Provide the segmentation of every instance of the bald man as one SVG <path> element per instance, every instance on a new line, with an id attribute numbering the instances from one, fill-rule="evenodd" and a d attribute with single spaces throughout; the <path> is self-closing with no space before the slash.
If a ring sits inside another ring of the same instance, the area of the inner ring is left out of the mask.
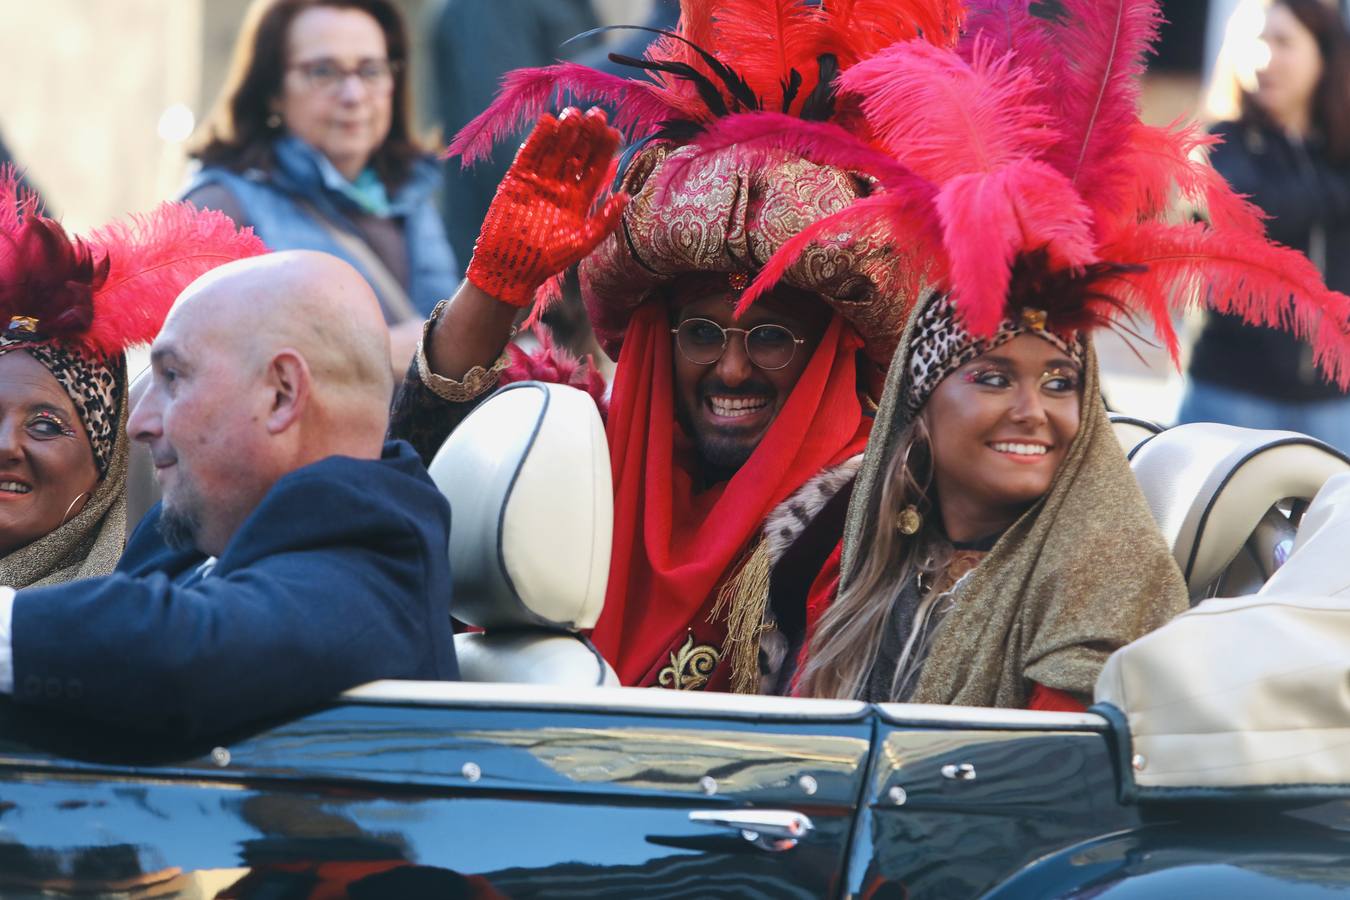
<path id="1" fill-rule="evenodd" d="M 114 575 L 45 588 L 0 591 L 0 689 L 19 701 L 72 712 L 133 728 L 191 734 L 220 730 L 321 702 L 349 687 L 379 678 L 450 679 L 457 677 L 449 620 L 448 507 L 408 444 L 383 441 L 392 386 L 387 333 L 376 298 L 356 269 L 333 257 L 313 252 L 284 252 L 230 263 L 193 282 L 180 296 L 151 350 L 153 381 L 131 412 L 127 430 L 148 447 L 164 497 L 137 528 Z"/>

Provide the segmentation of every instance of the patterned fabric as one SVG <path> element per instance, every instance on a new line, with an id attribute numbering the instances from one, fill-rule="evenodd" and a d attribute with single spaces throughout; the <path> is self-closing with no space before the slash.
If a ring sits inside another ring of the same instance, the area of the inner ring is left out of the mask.
<path id="1" fill-rule="evenodd" d="M 868 180 L 832 167 L 817 166 L 798 157 L 785 157 L 752 168 L 731 152 L 702 155 L 688 167 L 684 181 L 658 192 L 656 173 L 665 162 L 696 155 L 693 146 L 672 150 L 663 144 L 643 151 L 628 168 L 622 188 L 633 197 L 621 219 L 621 227 L 580 264 L 579 277 L 594 330 L 606 353 L 617 359 L 632 312 L 654 291 L 678 275 L 699 272 L 755 273 L 790 239 L 815 221 L 842 210 L 871 191 Z M 808 245 L 786 272 L 782 282 L 821 296 L 863 335 L 867 355 L 883 367 L 890 361 L 904 324 L 905 310 L 893 301 L 893 253 L 883 241 L 851 230 Z"/>
<path id="2" fill-rule="evenodd" d="M 910 355 L 906 361 L 907 379 L 904 394 L 906 411 L 912 415 L 918 412 L 941 381 L 968 362 L 1005 344 L 1023 334 L 1035 334 L 1055 346 L 1081 367 L 1086 360 L 1086 338 L 1082 334 L 1066 337 L 1047 328 L 1043 316 L 1036 318 L 1032 309 L 1018 319 L 1005 319 L 991 338 L 980 340 L 973 339 L 956 316 L 954 305 L 948 295 L 933 295 L 915 323 Z"/>
<path id="3" fill-rule="evenodd" d="M 125 391 L 125 377 L 120 379 L 106 363 L 53 343 L 38 342 L 0 335 L 0 356 L 15 349 L 26 351 L 49 370 L 69 396 L 89 437 L 99 477 L 106 474 L 117 434 L 118 405 Z"/>

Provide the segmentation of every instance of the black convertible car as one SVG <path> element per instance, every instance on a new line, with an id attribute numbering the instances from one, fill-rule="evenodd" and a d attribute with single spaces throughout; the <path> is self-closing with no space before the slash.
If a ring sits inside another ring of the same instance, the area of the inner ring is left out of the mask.
<path id="1" fill-rule="evenodd" d="M 613 675 L 577 635 L 598 615 L 609 536 L 603 503 L 545 541 L 530 532 L 534 505 L 602 495 L 608 468 L 592 464 L 604 432 L 577 427 L 567 389 L 526 384 L 508 389 L 473 414 L 495 437 L 476 440 L 465 423 L 432 467 L 454 507 L 463 547 L 453 541 L 458 611 L 485 630 L 458 643 L 468 683 L 379 682 L 349 692 L 326 706 L 197 744 L 114 734 L 0 705 L 0 897 L 254 898 L 747 897 L 966 898 L 1245 898 L 1350 896 L 1350 789 L 1344 784 L 1223 785 L 1223 759 L 1201 760 L 1215 778 L 1150 787 L 1151 756 L 1186 759 L 1187 734 L 1158 734 L 1154 719 L 1110 704 L 1071 714 L 720 695 L 603 686 Z M 1170 452 L 1168 489 L 1146 492 L 1197 596 L 1235 595 L 1261 583 L 1289 548 L 1305 500 L 1346 462 L 1299 436 L 1212 431 L 1171 442 L 1120 423 L 1143 483 L 1152 457 Z M 1350 742 L 1337 752 L 1332 741 L 1317 758 L 1350 771 Z M 1136 696 L 1148 678 L 1132 670 L 1119 678 Z M 564 483 L 541 467 L 561 465 L 573 475 Z"/>

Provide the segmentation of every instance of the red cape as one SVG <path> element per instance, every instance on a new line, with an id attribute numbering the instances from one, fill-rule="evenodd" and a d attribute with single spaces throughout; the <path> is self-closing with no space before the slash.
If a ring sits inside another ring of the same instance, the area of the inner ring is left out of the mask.
<path id="1" fill-rule="evenodd" d="M 749 459 L 729 482 L 694 493 L 693 452 L 675 420 L 670 332 L 664 304 L 647 303 L 633 315 L 618 365 L 607 424 L 615 493 L 613 549 L 605 608 L 593 634 L 593 641 L 627 686 L 639 683 L 715 597 L 716 590 L 758 534 L 768 513 L 814 475 L 863 451 L 871 424 L 858 399 L 856 355 L 863 343 L 851 327 L 835 316 L 775 422 Z"/>

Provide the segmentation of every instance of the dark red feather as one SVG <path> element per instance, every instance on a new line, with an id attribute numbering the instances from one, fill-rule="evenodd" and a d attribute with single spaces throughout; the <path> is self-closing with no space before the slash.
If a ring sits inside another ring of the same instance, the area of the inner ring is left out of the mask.
<path id="1" fill-rule="evenodd" d="M 8 327 L 13 317 L 26 317 L 36 320 L 36 337 L 66 343 L 83 341 L 95 319 L 95 295 L 108 279 L 109 265 L 107 257 L 77 238 L 69 237 L 58 222 L 31 213 L 18 220 L 15 230 L 0 232 L 0 328 Z"/>
<path id="2" fill-rule="evenodd" d="M 1043 19 L 1032 15 L 1030 8 L 1033 0 L 967 0 L 965 26 L 960 45 L 961 55 L 968 60 L 972 57 L 975 47 L 980 44 L 988 45 L 995 55 L 1013 54 L 1018 64 L 1037 68 L 1054 56 L 1050 37 Z"/>

